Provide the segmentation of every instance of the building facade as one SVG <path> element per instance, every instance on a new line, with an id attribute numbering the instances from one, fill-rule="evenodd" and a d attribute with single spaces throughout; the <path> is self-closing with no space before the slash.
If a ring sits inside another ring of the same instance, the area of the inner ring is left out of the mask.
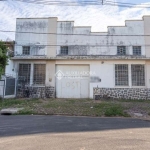
<path id="1" fill-rule="evenodd" d="M 17 96 L 24 97 L 24 96 L 31 97 L 45 97 L 68 98 L 91 98 L 98 99 L 102 97 L 137 99 L 149 99 L 150 97 L 149 93 L 150 85 L 150 47 L 149 43 L 150 39 L 150 16 L 145 16 L 140 20 L 125 20 L 125 26 L 108 26 L 108 32 L 91 32 L 91 27 L 87 26 L 74 26 L 74 21 L 57 21 L 57 18 L 18 18 L 16 24 L 15 52 L 15 56 L 12 57 L 13 65 L 12 70 L 17 76 L 18 81 Z"/>

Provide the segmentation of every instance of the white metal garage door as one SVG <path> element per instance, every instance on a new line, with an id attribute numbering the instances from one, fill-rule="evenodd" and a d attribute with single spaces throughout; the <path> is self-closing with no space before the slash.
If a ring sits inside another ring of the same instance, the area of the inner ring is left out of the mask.
<path id="1" fill-rule="evenodd" d="M 89 96 L 89 65 L 56 65 L 56 97 L 59 98 L 88 98 Z"/>

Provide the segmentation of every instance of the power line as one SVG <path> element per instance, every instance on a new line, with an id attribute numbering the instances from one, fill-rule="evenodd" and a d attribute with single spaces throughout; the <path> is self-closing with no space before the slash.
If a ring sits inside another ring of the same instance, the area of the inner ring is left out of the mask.
<path id="1" fill-rule="evenodd" d="M 118 36 L 150 36 L 150 35 L 132 35 L 134 34 L 130 35 L 120 35 L 116 34 L 116 35 L 111 34 L 107 34 L 107 33 L 106 31 L 106 35 L 101 35 L 93 34 L 72 34 L 58 33 L 46 33 L 42 32 L 44 33 L 40 32 L 24 32 L 12 31 L 0 30 L 0 32 L 2 32 L 6 33 L 4 32 L 9 33 L 7 32 L 16 33 L 24 33 L 39 34 L 43 34 L 58 35 L 64 35 L 71 36 L 75 35 L 82 36 L 113 36 L 111 37 Z M 101 34 L 102 33 L 103 34 L 103 32 L 97 32 Z M 91 32 L 89 33 L 93 33 L 95 32 Z"/>
<path id="2" fill-rule="evenodd" d="M 117 6 L 124 7 L 128 7 L 141 8 L 150 8 L 150 4 L 140 4 L 130 3 L 118 2 L 114 2 L 106 0 L 106 3 L 104 4 L 108 5 Z"/>
<path id="3" fill-rule="evenodd" d="M 102 5 L 102 3 L 97 1 L 82 1 L 80 2 L 76 1 L 72 2 L 68 1 L 31 1 L 27 0 L 29 1 L 19 0 L 14 0 L 16 1 L 28 3 L 38 4 L 49 5 L 56 5 L 71 6 L 86 5 Z"/>
<path id="4" fill-rule="evenodd" d="M 114 3 L 121 4 L 133 5 L 137 5 L 150 6 L 150 4 L 149 4 L 145 3 L 147 4 L 143 3 L 145 4 L 139 3 L 141 4 L 134 3 L 130 3 L 118 2 L 114 2 L 106 0 L 106 2 Z"/>
<path id="5" fill-rule="evenodd" d="M 143 8 L 150 8 L 150 5 L 148 4 L 140 4 L 130 3 L 116 2 L 108 1 L 106 0 L 104 3 L 104 0 L 96 1 L 92 0 L 94 1 L 86 1 L 88 0 L 77 2 L 79 1 L 73 0 L 75 1 L 57 1 L 45 0 L 47 1 L 41 0 L 25 0 L 27 1 L 23 0 L 13 0 L 16 1 L 30 3 L 36 4 L 51 5 L 63 5 L 70 6 L 85 5 L 106 5 L 115 6 L 124 7 Z M 0 0 L 3 1 L 8 1 L 6 0 Z"/>

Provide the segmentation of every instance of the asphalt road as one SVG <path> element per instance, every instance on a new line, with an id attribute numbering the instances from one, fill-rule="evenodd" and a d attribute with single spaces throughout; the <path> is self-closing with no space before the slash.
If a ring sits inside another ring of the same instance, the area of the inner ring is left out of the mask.
<path id="1" fill-rule="evenodd" d="M 150 121 L 139 120 L 135 119 L 125 118 L 103 118 L 81 117 L 76 117 L 54 116 L 0 116 L 0 150 L 11 150 L 9 149 L 18 150 L 150 150 Z"/>

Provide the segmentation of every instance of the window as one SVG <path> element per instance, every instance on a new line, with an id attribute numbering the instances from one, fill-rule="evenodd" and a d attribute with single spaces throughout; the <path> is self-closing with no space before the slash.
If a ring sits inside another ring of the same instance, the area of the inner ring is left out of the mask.
<path id="1" fill-rule="evenodd" d="M 117 46 L 117 55 L 126 55 L 126 47 L 124 46 Z"/>
<path id="2" fill-rule="evenodd" d="M 45 71 L 46 65 L 44 64 L 34 64 L 34 72 L 33 83 L 36 84 L 45 84 Z"/>
<path id="3" fill-rule="evenodd" d="M 61 54 L 64 55 L 68 55 L 68 46 L 61 46 Z"/>
<path id="4" fill-rule="evenodd" d="M 19 64 L 19 68 L 18 77 L 19 77 L 18 82 L 24 82 L 26 84 L 30 84 L 30 73 L 31 65 L 29 64 Z"/>
<path id="5" fill-rule="evenodd" d="M 127 86 L 128 84 L 128 65 L 126 64 L 116 64 L 115 67 L 115 85 L 118 86 Z"/>
<path id="6" fill-rule="evenodd" d="M 133 46 L 133 55 L 141 55 L 141 46 Z"/>
<path id="7" fill-rule="evenodd" d="M 132 86 L 145 86 L 145 76 L 144 65 L 131 65 L 132 80 Z"/>
<path id="8" fill-rule="evenodd" d="M 22 54 L 25 55 L 30 55 L 30 46 L 23 46 L 23 49 Z"/>

